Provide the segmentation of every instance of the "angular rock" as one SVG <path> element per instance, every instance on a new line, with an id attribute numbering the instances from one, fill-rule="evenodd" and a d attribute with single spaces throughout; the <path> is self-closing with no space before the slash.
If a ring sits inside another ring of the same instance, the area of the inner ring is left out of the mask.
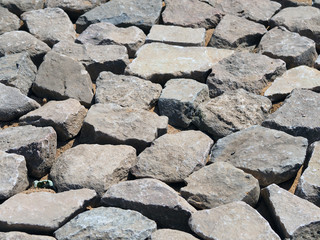
<path id="1" fill-rule="evenodd" d="M 253 126 L 251 127 L 218 140 L 212 149 L 210 162 L 227 162 L 244 171 L 251 174 L 258 179 L 261 186 L 267 186 L 273 183 L 280 183 L 286 181 L 295 176 L 300 167 L 304 162 L 308 144 L 307 139 L 300 137 L 293 137 L 283 132 L 258 126 Z"/>
<path id="2" fill-rule="evenodd" d="M 161 229 L 157 230 L 151 235 L 150 240 L 178 240 L 176 239 L 183 240 L 196 240 L 199 238 L 196 238 L 192 235 L 188 233 L 177 230 L 169 229 Z"/>
<path id="3" fill-rule="evenodd" d="M 265 97 L 250 93 L 242 89 L 227 92 L 222 95 L 212 99 L 199 105 L 198 110 L 197 108 L 193 122 L 200 130 L 208 133 L 215 140 L 226 136 L 232 133 L 249 127 L 253 125 L 258 125 L 262 123 L 266 116 L 272 105 L 271 101 Z"/>
<path id="4" fill-rule="evenodd" d="M 44 6 L 44 1 L 42 0 L 22 0 L 24 1 L 18 0 L 1 0 L 0 3 L 0 5 L 4 7 L 9 9 L 12 12 L 17 15 L 21 15 L 24 11 L 25 12 L 38 9 L 42 9 Z"/>
<path id="5" fill-rule="evenodd" d="M 13 127 L 0 130 L 0 150 L 5 151 L 9 153 L 15 153 L 24 156 L 26 160 L 28 171 L 28 175 L 36 178 L 40 178 L 47 174 L 53 163 L 55 159 L 56 150 L 57 142 L 57 138 L 56 133 L 52 127 L 39 128 L 32 126 L 21 126 L 19 127 Z"/>
<path id="6" fill-rule="evenodd" d="M 205 165 L 209 153 L 214 142 L 206 135 L 200 131 L 188 130 L 190 131 L 182 131 L 175 134 L 166 134 L 153 141 L 152 146 L 146 149 L 138 156 L 136 165 L 131 168 L 131 173 L 137 177 L 152 177 L 168 183 L 182 182 L 185 178 Z"/>
<path id="7" fill-rule="evenodd" d="M 13 240 L 18 240 L 16 239 L 23 240 L 55 240 L 55 238 L 53 237 L 47 236 L 33 235 L 22 232 L 13 231 L 11 232 L 0 232 L 0 239 Z"/>
<path id="8" fill-rule="evenodd" d="M 145 217 L 141 214 L 135 211 L 125 210 L 118 208 L 108 207 L 110 208 L 100 207 L 80 214 L 73 219 L 54 233 L 56 239 L 61 240 L 90 239 L 94 236 L 94 238 L 99 239 L 111 240 L 115 239 L 128 240 L 137 240 L 146 239 L 155 231 L 157 227 L 155 222 Z"/>
<path id="9" fill-rule="evenodd" d="M 20 27 L 20 19 L 14 14 L 8 11 L 8 9 L 1 7 L 0 8 L 0 35 L 6 32 L 14 31 L 19 29 Z M 1 2 L 0 4 L 1 6 Z"/>
<path id="10" fill-rule="evenodd" d="M 260 53 L 275 59 L 281 59 L 286 62 L 287 68 L 292 68 L 301 65 L 313 66 L 317 57 L 315 42 L 307 37 L 303 37 L 296 33 L 288 31 L 283 27 L 276 27 L 266 33 L 262 38 L 258 48 L 259 48 Z"/>
<path id="11" fill-rule="evenodd" d="M 212 71 L 208 77 L 207 82 L 206 82 L 209 88 L 210 97 L 215 97 L 220 95 L 227 91 L 234 90 L 241 88 L 246 90 L 249 92 L 259 95 L 263 88 L 267 86 L 268 83 L 286 71 L 286 65 L 284 61 L 280 60 L 276 60 L 260 54 L 245 52 L 238 52 L 220 61 L 212 67 Z"/>
<path id="12" fill-rule="evenodd" d="M 21 16 L 22 19 L 25 23 L 30 33 L 39 39 L 46 43 L 51 47 L 58 42 L 63 40 L 74 41 L 76 37 L 76 33 L 74 29 L 73 25 L 67 14 L 63 10 L 59 8 L 44 8 L 46 9 L 35 10 L 23 13 Z"/>
<path id="13" fill-rule="evenodd" d="M 102 205 L 111 206 L 134 210 L 140 212 L 145 216 L 156 221 L 159 227 L 171 228 L 186 231 L 190 230 L 188 226 L 188 220 L 191 214 L 196 211 L 191 205 L 190 205 L 171 188 L 167 185 L 159 180 L 145 178 L 147 179 L 142 179 L 122 182 L 111 187 L 102 198 Z"/>
<path id="14" fill-rule="evenodd" d="M 280 238 L 272 229 L 267 221 L 254 209 L 242 201 L 231 203 L 207 210 L 203 210 L 193 213 L 190 219 L 189 224 L 192 230 L 199 236 L 205 239 L 212 240 L 227 240 L 231 239 L 244 240 L 280 240 Z"/>
<path id="15" fill-rule="evenodd" d="M 288 7 L 305 6 L 311 6 L 313 1 L 311 0 L 275 0 L 275 1 L 280 3 L 281 4 L 283 8 Z"/>
<path id="16" fill-rule="evenodd" d="M 79 133 L 86 115 L 86 110 L 80 103 L 80 102 L 74 99 L 68 99 L 63 101 L 51 101 L 46 104 L 40 108 L 29 113 L 23 116 L 19 120 L 21 125 L 33 125 L 39 127 L 52 126 L 56 132 L 58 140 L 65 141 L 74 137 Z"/>
<path id="17" fill-rule="evenodd" d="M 158 100 L 160 96 L 162 88 L 161 85 L 152 83 L 143 79 L 131 76 L 119 75 L 114 74 L 110 72 L 102 72 L 96 81 L 95 103 L 114 103 L 119 105 L 125 107 L 139 108 L 148 110 L 152 108 Z"/>
<path id="18" fill-rule="evenodd" d="M 85 210 L 85 209 L 96 197 L 95 191 L 87 189 L 80 189 L 56 194 L 49 192 L 34 192 L 30 194 L 26 194 L 20 193 L 10 198 L 0 205 L 0 229 L 4 231 L 23 231 L 40 234 L 51 234 L 56 230 L 67 222 L 76 214 Z"/>

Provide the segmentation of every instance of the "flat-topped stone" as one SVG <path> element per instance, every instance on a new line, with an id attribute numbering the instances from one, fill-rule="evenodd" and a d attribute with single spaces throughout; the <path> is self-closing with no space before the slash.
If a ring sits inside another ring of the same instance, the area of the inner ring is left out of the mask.
<path id="1" fill-rule="evenodd" d="M 14 14 L 10 12 L 9 11 L 9 10 L 0 6 L 0 34 L 4 34 L 2 33 L 18 30 L 20 27 L 20 19 Z M 1 2 L 0 4 L 1 6 Z"/>

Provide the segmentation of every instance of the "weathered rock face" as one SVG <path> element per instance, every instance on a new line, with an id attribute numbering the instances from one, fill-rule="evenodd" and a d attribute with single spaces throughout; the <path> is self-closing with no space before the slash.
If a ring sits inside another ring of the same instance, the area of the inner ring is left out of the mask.
<path id="1" fill-rule="evenodd" d="M 281 183 L 295 176 L 300 167 L 304 162 L 306 154 L 306 150 L 308 145 L 307 139 L 300 137 L 294 137 L 280 131 L 269 129 L 259 126 L 254 126 L 228 136 L 219 140 L 213 147 L 211 154 L 210 162 L 227 162 L 251 174 L 259 180 L 260 185 L 265 186 L 274 183 Z"/>
<path id="2" fill-rule="evenodd" d="M 0 232 L 0 239 L 13 240 L 21 239 L 22 240 L 55 240 L 55 238 L 53 237 L 47 236 L 33 235 L 22 232 L 13 231 L 11 232 Z"/>
<path id="3" fill-rule="evenodd" d="M 183 240 L 196 240 L 199 238 L 196 238 L 190 234 L 185 232 L 180 231 L 171 229 L 161 229 L 157 230 L 151 235 L 150 240 L 178 240 L 176 239 Z"/>
<path id="4" fill-rule="evenodd" d="M 199 131 L 188 130 L 190 131 L 184 131 L 174 134 L 166 134 L 155 140 L 150 147 L 146 149 L 138 156 L 136 165 L 131 170 L 132 174 L 137 177 L 150 177 L 158 179 L 168 183 L 181 182 L 192 173 L 205 165 L 208 155 L 213 144 L 213 141 L 205 134 Z"/>
<path id="5" fill-rule="evenodd" d="M 44 4 L 44 1 L 42 0 L 23 0 L 25 1 L 17 0 L 1 0 L 0 5 L 4 7 L 9 9 L 12 12 L 17 15 L 21 15 L 24 12 L 43 8 Z"/>
<path id="6" fill-rule="evenodd" d="M 280 3 L 282 6 L 283 7 L 288 7 L 305 6 L 311 6 L 313 1 L 311 0 L 275 0 L 275 1 Z"/>
<path id="7" fill-rule="evenodd" d="M 0 34 L 4 34 L 2 33 L 18 30 L 20 27 L 20 19 L 14 14 L 13 14 L 7 9 L 0 6 Z M 1 6 L 1 2 L 0 4 Z"/>
<path id="8" fill-rule="evenodd" d="M 102 204 L 108 206 L 112 206 L 135 210 L 140 212 L 145 216 L 156 221 L 159 227 L 167 227 L 186 231 L 190 230 L 188 226 L 188 220 L 191 214 L 196 211 L 191 205 L 190 205 L 171 188 L 159 180 L 146 178 L 137 180 L 123 182 L 112 186 L 111 187 L 102 198 Z"/>
<path id="9" fill-rule="evenodd" d="M 267 221 L 254 209 L 243 202 L 237 202 L 231 203 L 207 210 L 203 210 L 193 213 L 190 219 L 189 224 L 192 230 L 199 236 L 205 239 L 214 240 L 212 239 L 227 240 L 231 239 L 248 240 L 263 240 L 265 239 L 280 240 L 280 238 L 272 229 Z"/>

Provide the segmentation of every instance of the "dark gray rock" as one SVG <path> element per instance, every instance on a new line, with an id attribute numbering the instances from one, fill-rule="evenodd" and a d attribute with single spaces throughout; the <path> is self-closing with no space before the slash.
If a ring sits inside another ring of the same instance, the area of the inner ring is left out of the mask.
<path id="1" fill-rule="evenodd" d="M 177 230 L 169 229 L 161 229 L 157 230 L 151 235 L 150 240 L 178 240 L 176 239 L 183 240 L 196 240 L 199 238 L 196 238 L 192 235 L 188 233 Z"/>
<path id="2" fill-rule="evenodd" d="M 18 30 L 20 27 L 20 19 L 14 14 L 10 12 L 9 11 L 9 10 L 0 6 L 0 34 L 4 34 L 2 33 Z M 0 4 L 1 6 L 1 2 Z"/>
<path id="3" fill-rule="evenodd" d="M 313 0 L 313 6 L 319 8 L 320 8 L 320 0 Z"/>
<path id="4" fill-rule="evenodd" d="M 38 9 L 42 9 L 44 6 L 44 1 L 42 0 L 22 0 L 24 1 L 18 0 L 1 0 L 0 3 L 0 5 L 4 7 L 9 9 L 12 12 L 17 15 L 21 15 L 24 11 L 25 12 Z"/>
<path id="5" fill-rule="evenodd" d="M 0 232 L 0 239 L 11 240 L 55 240 L 55 238 L 54 237 L 37 235 L 33 235 L 22 232 L 13 231 L 11 232 Z"/>

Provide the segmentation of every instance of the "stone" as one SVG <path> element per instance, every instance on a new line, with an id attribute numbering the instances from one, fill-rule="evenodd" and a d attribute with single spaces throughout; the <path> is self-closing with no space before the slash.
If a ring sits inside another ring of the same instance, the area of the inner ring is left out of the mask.
<path id="1" fill-rule="evenodd" d="M 217 162 L 210 165 L 206 166 L 195 172 L 185 179 L 187 186 L 180 189 L 180 191 L 182 196 L 192 205 L 198 209 L 207 209 L 237 201 L 243 201 L 254 207 L 259 199 L 260 189 L 258 180 L 250 174 L 247 174 L 226 162 Z"/>
<path id="2" fill-rule="evenodd" d="M 159 229 L 152 233 L 150 240 L 178 240 L 176 239 L 183 240 L 195 240 L 199 239 L 197 238 L 192 235 L 188 233 L 177 230 L 171 229 Z"/>
<path id="3" fill-rule="evenodd" d="M 320 0 L 313 0 L 313 7 L 315 7 L 320 8 Z"/>
<path id="4" fill-rule="evenodd" d="M 46 9 L 35 10 L 23 13 L 21 16 L 21 18 L 25 23 L 30 33 L 39 39 L 46 43 L 51 47 L 58 42 L 63 40 L 74 41 L 76 37 L 76 33 L 74 29 L 73 25 L 67 14 L 63 10 L 59 8 L 44 8 Z"/>
<path id="5" fill-rule="evenodd" d="M 315 42 L 309 38 L 300 36 L 298 33 L 291 32 L 287 30 L 283 27 L 276 27 L 267 32 L 262 38 L 260 43 L 258 47 L 260 53 L 275 59 L 281 59 L 286 62 L 287 68 L 291 68 L 302 65 L 313 66 L 317 57 Z"/>
<path id="6" fill-rule="evenodd" d="M 192 213 L 197 211 L 181 197 L 170 187 L 161 181 L 154 179 L 145 178 L 131 181 L 122 182 L 112 186 L 103 196 L 101 200 L 102 205 L 106 206 L 119 207 L 125 209 L 129 209 L 137 211 L 141 213 L 145 216 L 157 222 L 158 227 L 165 228 L 171 228 L 186 231 L 190 231 L 188 224 L 188 220 Z"/>
<path id="7" fill-rule="evenodd" d="M 308 144 L 307 139 L 300 137 L 294 137 L 281 131 L 266 128 L 259 126 L 253 126 L 218 140 L 212 149 L 211 156 L 209 162 L 227 162 L 244 171 L 251 174 L 258 179 L 261 186 L 267 186 L 273 183 L 279 183 L 284 182 L 294 177 L 301 166 L 304 162 Z"/>
<path id="8" fill-rule="evenodd" d="M 13 231 L 11 232 L 0 232 L 0 239 L 11 240 L 18 240 L 16 239 L 23 240 L 55 240 L 55 238 L 53 237 L 41 235 L 33 235 L 22 232 Z"/>
<path id="9" fill-rule="evenodd" d="M 93 236 L 97 239 L 114 240 L 112 239 L 133 240 L 137 240 L 146 239 L 155 231 L 157 227 L 155 222 L 145 217 L 141 214 L 135 211 L 125 210 L 118 208 L 108 207 L 110 208 L 100 207 L 80 214 L 65 225 L 54 232 L 54 234 L 57 240 L 91 239 Z"/>
<path id="10" fill-rule="evenodd" d="M 74 99 L 68 99 L 63 101 L 50 101 L 40 108 L 30 112 L 23 116 L 19 120 L 21 125 L 31 125 L 41 127 L 49 126 L 53 127 L 57 134 L 58 141 L 66 141 L 75 137 L 79 133 L 86 115 L 87 111 L 80 103 L 80 102 Z"/>
<path id="11" fill-rule="evenodd" d="M 283 238 L 298 239 L 315 239 L 319 236 L 320 222 L 320 208 L 306 200 L 302 199 L 283 189 L 274 184 L 272 184 L 266 188 L 262 189 L 261 193 L 265 202 L 266 202 L 274 220 Z"/>
<path id="12" fill-rule="evenodd" d="M 128 54 L 130 58 L 134 58 L 136 51 L 144 44 L 146 36 L 142 30 L 137 27 L 133 26 L 125 28 L 116 27 L 116 26 L 110 23 L 105 22 L 96 23 L 91 25 L 82 32 L 75 41 L 83 44 L 88 43 L 98 45 L 119 45 L 127 47 Z"/>
<path id="13" fill-rule="evenodd" d="M 20 19 L 14 14 L 10 12 L 9 11 L 9 10 L 0 6 L 0 35 L 6 32 L 14 31 L 19 29 L 20 27 Z M 1 2 L 0 4 L 1 6 Z"/>
<path id="14" fill-rule="evenodd" d="M 206 32 L 204 28 L 193 28 L 176 26 L 158 25 L 153 25 L 146 39 L 146 43 L 158 42 L 167 44 L 183 46 L 197 46 L 201 47 L 205 46 L 205 38 Z"/>
<path id="15" fill-rule="evenodd" d="M 30 233 L 45 234 L 51 234 L 56 230 L 67 222 L 76 214 L 85 210 L 86 207 L 95 200 L 96 196 L 95 191 L 87 189 L 82 189 L 78 190 L 74 190 L 61 193 L 41 192 L 35 192 L 28 194 L 21 193 L 13 196 L 0 205 L 0 229 L 3 231 L 25 231 Z"/>
<path id="16" fill-rule="evenodd" d="M 281 4 L 283 8 L 288 7 L 305 6 L 311 6 L 313 1 L 311 0 L 275 0 L 275 1 L 280 3 Z"/>
<path id="17" fill-rule="evenodd" d="M 209 90 L 207 85 L 196 81 L 191 79 L 173 79 L 168 81 L 165 85 L 158 102 L 158 106 L 160 115 L 166 115 L 169 119 L 169 124 L 178 127 L 183 128 L 187 128 L 192 122 L 194 115 L 195 111 L 200 104 L 205 101 L 209 100 Z"/>
<path id="18" fill-rule="evenodd" d="M 314 68 L 318 69 L 319 71 L 320 69 L 320 57 L 319 54 L 314 64 Z"/>
<path id="19" fill-rule="evenodd" d="M 6 86 L 0 83 L 0 121 L 4 122 L 14 120 L 27 113 L 40 107 L 40 106 L 37 102 L 30 98 L 24 95 L 17 89 L 13 87 Z"/>
<path id="20" fill-rule="evenodd" d="M 80 144 L 64 152 L 56 161 L 50 171 L 50 176 L 56 187 L 59 192 L 75 189 L 86 188 L 93 189 L 101 196 L 107 191 L 110 186 L 119 182 L 127 179 L 130 167 L 134 165 L 136 161 L 136 151 L 133 147 L 124 145 L 115 145 Z M 86 168 L 83 166 L 89 166 Z"/>
<path id="21" fill-rule="evenodd" d="M 227 240 L 231 239 L 246 240 L 263 240 L 267 239 L 271 240 L 280 240 L 280 238 L 272 229 L 267 221 L 254 209 L 242 201 L 238 201 L 207 210 L 203 210 L 193 213 L 190 219 L 189 224 L 192 230 L 199 236 L 205 239 L 212 240 Z"/>
<path id="22" fill-rule="evenodd" d="M 15 153 L 24 156 L 27 164 L 28 171 L 28 175 L 36 178 L 40 178 L 47 174 L 52 165 L 55 160 L 56 149 L 57 143 L 57 138 L 56 133 L 52 127 L 37 128 L 33 126 L 27 125 L 29 126 L 23 126 L 7 128 L 0 131 L 0 150 L 5 151 L 8 153 Z"/>
<path id="23" fill-rule="evenodd" d="M 0 3 L 0 5 L 8 9 L 9 11 L 14 13 L 15 14 L 20 16 L 23 12 L 25 12 L 38 9 L 42 9 L 44 6 L 44 1 L 42 0 L 22 0 L 24 1 L 18 0 L 1 0 Z"/>
<path id="24" fill-rule="evenodd" d="M 207 158 L 214 142 L 209 137 L 200 131 L 189 130 L 187 131 L 182 131 L 175 134 L 166 134 L 153 141 L 151 147 L 147 148 L 138 156 L 136 165 L 131 168 L 131 172 L 134 176 L 139 178 L 144 177 L 151 177 L 169 183 L 183 182 L 184 179 L 194 172 L 200 169 L 206 164 Z"/>
<path id="25" fill-rule="evenodd" d="M 299 89 L 294 89 L 291 93 L 286 99 L 283 104 L 278 110 L 271 114 L 264 120 L 262 124 L 263 126 L 283 131 L 288 133 L 294 136 L 302 136 L 308 139 L 310 145 L 314 141 L 320 141 L 320 131 L 318 117 L 320 113 L 320 107 L 319 103 L 320 99 L 320 94 L 309 90 Z"/>
<path id="26" fill-rule="evenodd" d="M 121 75 L 117 75 L 110 72 L 101 72 L 96 82 L 95 103 L 114 103 L 124 107 L 138 108 L 148 110 L 154 107 L 160 96 L 162 89 L 161 85 L 153 83 L 137 77 Z"/>
<path id="27" fill-rule="evenodd" d="M 237 89 L 239 90 L 230 91 L 199 105 L 196 111 L 193 123 L 201 130 L 207 133 L 215 140 L 249 127 L 253 125 L 258 125 L 262 123 L 266 116 L 272 105 L 271 101 L 265 97 L 250 93 L 242 89 Z"/>
<path id="28" fill-rule="evenodd" d="M 264 25 L 255 22 L 233 15 L 228 14 L 224 16 L 215 29 L 208 45 L 219 48 L 234 49 L 244 49 L 242 48 L 254 49 L 259 42 L 260 42 L 261 38 L 267 31 Z"/>
<path id="29" fill-rule="evenodd" d="M 29 182 L 28 180 L 26 162 L 23 156 L 11 153 L 10 154 L 0 150 L 0 168 L 2 169 L 2 173 L 0 176 L 0 200 L 6 199 L 20 192 L 25 190 L 29 186 Z"/>
<path id="30" fill-rule="evenodd" d="M 44 61 L 39 68 L 37 76 L 32 88 L 32 91 L 39 97 L 55 100 L 64 100 L 69 98 L 73 98 L 77 100 L 82 104 L 86 106 L 90 105 L 93 97 L 93 93 L 92 84 L 90 77 L 84 66 L 80 63 L 71 58 L 61 54 L 52 51 L 46 55 Z"/>
<path id="31" fill-rule="evenodd" d="M 267 86 L 269 82 L 286 71 L 286 65 L 284 61 L 280 60 L 276 60 L 263 55 L 247 52 L 238 52 L 220 61 L 212 67 L 212 71 L 208 77 L 207 82 L 206 82 L 209 88 L 210 97 L 216 97 L 231 90 L 235 90 L 240 88 L 252 93 L 259 95 L 263 88 Z"/>
<path id="32" fill-rule="evenodd" d="M 268 97 L 274 102 L 278 101 L 282 101 L 290 94 L 292 90 L 298 88 L 307 89 L 319 92 L 320 90 L 320 71 L 310 67 L 306 66 L 298 66 L 287 71 L 281 76 L 277 77 L 269 88 L 265 91 L 264 96 Z"/>
<path id="33" fill-rule="evenodd" d="M 145 32 L 149 31 L 151 26 L 159 22 L 162 6 L 162 0 L 133 0 L 129 1 L 125 0 L 113 0 L 99 6 L 87 12 L 79 17 L 76 23 L 78 32 L 81 32 L 85 29 L 91 24 L 102 22 L 108 22 L 120 27 L 136 26 L 140 28 Z"/>
<path id="34" fill-rule="evenodd" d="M 168 118 L 164 116 L 158 116 L 156 113 L 145 110 L 126 107 L 122 107 L 119 105 L 110 103 L 108 104 L 94 104 L 89 110 L 85 119 L 81 133 L 80 140 L 83 143 L 112 144 L 123 144 L 135 147 L 138 153 L 139 153 L 147 147 L 158 137 L 166 133 L 168 124 Z"/>

